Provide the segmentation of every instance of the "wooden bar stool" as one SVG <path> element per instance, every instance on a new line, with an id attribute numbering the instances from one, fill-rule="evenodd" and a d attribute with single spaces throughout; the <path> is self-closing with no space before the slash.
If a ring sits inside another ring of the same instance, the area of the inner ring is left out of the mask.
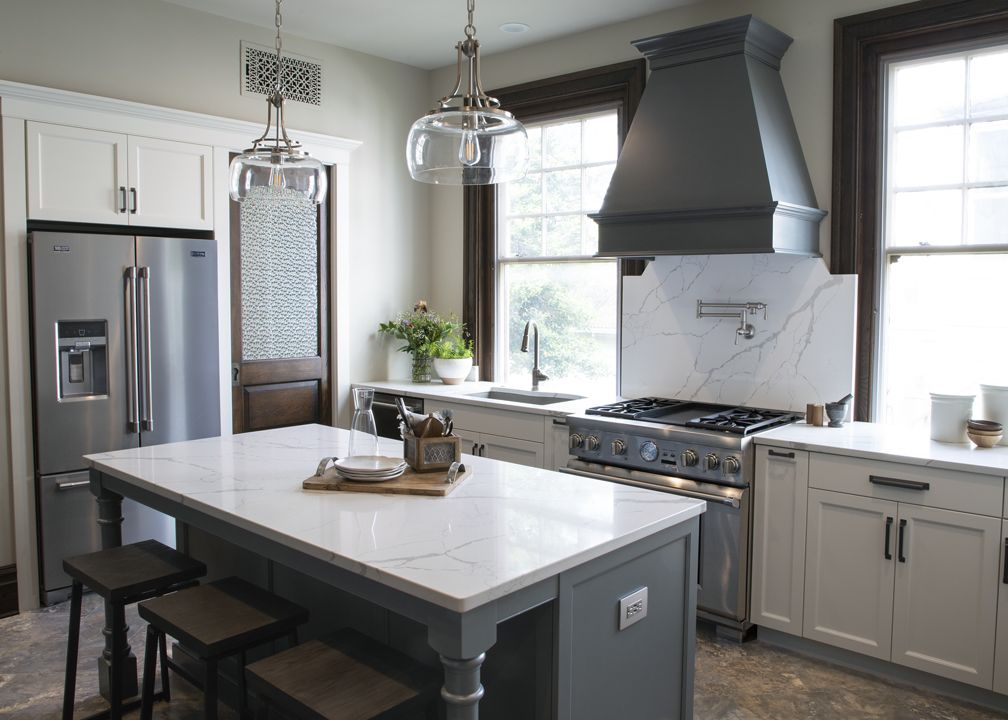
<path id="1" fill-rule="evenodd" d="M 165 634 L 175 637 L 182 645 L 196 654 L 204 662 L 204 718 L 211 720 L 217 718 L 217 678 L 218 661 L 228 656 L 239 655 L 240 665 L 239 687 L 241 715 L 245 715 L 247 707 L 244 672 L 246 652 L 259 645 L 286 637 L 292 647 L 297 643 L 297 627 L 308 620 L 308 610 L 239 578 L 227 578 L 153 599 L 139 605 L 139 616 L 148 622 L 143 683 L 141 719 L 150 720 L 152 710 L 156 647 L 164 642 Z M 167 661 L 162 657 L 162 672 Z"/>
<path id="2" fill-rule="evenodd" d="M 249 665 L 247 669 L 249 691 L 267 705 L 273 705 L 283 713 L 294 717 L 318 720 L 412 720 L 420 718 L 436 719 L 441 674 L 384 645 L 350 629 L 345 629 L 328 638 L 310 641 Z"/>
<path id="3" fill-rule="evenodd" d="M 68 558 L 63 561 L 63 569 L 72 579 L 71 604 L 62 719 L 71 720 L 74 706 L 83 585 L 102 597 L 111 611 L 112 619 L 109 679 L 110 717 L 119 720 L 123 711 L 123 666 L 128 648 L 126 633 L 125 609 L 127 605 L 193 584 L 206 573 L 206 565 L 154 540 L 150 540 Z M 162 675 L 163 698 L 169 696 L 168 676 Z M 160 650 L 164 656 L 167 650 L 163 644 Z"/>

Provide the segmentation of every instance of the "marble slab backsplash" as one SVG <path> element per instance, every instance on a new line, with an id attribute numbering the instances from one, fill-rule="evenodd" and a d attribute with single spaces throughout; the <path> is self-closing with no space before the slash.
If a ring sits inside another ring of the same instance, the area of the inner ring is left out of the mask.
<path id="1" fill-rule="evenodd" d="M 624 397 L 657 396 L 805 412 L 806 403 L 833 401 L 853 391 L 856 275 L 830 275 L 822 259 L 780 255 L 657 256 L 641 276 L 624 279 L 622 318 L 621 393 Z M 708 302 L 764 302 L 768 305 L 766 321 L 759 312 L 749 320 L 755 327 L 755 337 L 735 341 L 738 319 L 697 318 L 697 300 Z"/>

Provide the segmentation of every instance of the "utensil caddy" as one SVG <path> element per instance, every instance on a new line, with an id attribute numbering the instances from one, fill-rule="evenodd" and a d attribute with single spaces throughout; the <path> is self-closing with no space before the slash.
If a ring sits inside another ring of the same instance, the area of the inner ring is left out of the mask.
<path id="1" fill-rule="evenodd" d="M 456 436 L 417 437 L 409 433 L 403 437 L 404 447 L 404 457 L 409 466 L 417 472 L 430 472 L 449 469 L 453 462 L 461 461 L 460 438 Z"/>

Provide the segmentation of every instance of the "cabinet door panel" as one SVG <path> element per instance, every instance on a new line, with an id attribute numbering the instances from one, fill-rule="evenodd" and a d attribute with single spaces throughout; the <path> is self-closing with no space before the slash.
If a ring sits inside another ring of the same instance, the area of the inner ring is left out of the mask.
<path id="1" fill-rule="evenodd" d="M 207 146 L 149 138 L 130 136 L 129 141 L 129 175 L 131 192 L 135 192 L 135 198 L 131 197 L 130 223 L 135 225 L 201 229 L 213 229 L 211 196 L 212 190 L 211 148 Z"/>
<path id="2" fill-rule="evenodd" d="M 893 623 L 892 660 L 897 663 L 980 687 L 991 688 L 994 659 L 994 633 L 997 599 L 998 568 L 1001 520 L 994 518 L 900 503 L 899 514 L 900 529 L 904 533 L 902 562 L 897 557 Z"/>
<path id="3" fill-rule="evenodd" d="M 999 586 L 996 634 L 995 662 L 993 684 L 993 691 L 1004 694 L 1008 694 L 1008 572 L 1004 572 L 1008 561 L 1008 520 L 1003 520 L 999 542 L 1001 553 L 1001 582 Z"/>
<path id="4" fill-rule="evenodd" d="M 543 468 L 544 446 L 540 443 L 483 433 L 480 436 L 481 452 L 483 456 L 503 461 L 534 467 Z"/>
<path id="5" fill-rule="evenodd" d="M 897 517 L 897 503 L 888 501 L 814 489 L 809 489 L 806 572 L 804 610 L 804 637 L 886 660 L 890 659 L 891 643 L 895 550 L 895 521 L 892 526 L 889 549 L 892 559 L 886 559 L 885 535 L 886 519 Z"/>
<path id="6" fill-rule="evenodd" d="M 127 224 L 124 192 L 127 185 L 127 135 L 43 123 L 27 122 L 28 218 L 40 220 Z"/>
<path id="7" fill-rule="evenodd" d="M 463 454 L 479 455 L 479 443 L 480 437 L 479 433 L 459 427 L 454 427 L 453 433 L 460 438 L 460 449 Z"/>
<path id="8" fill-rule="evenodd" d="M 753 489 L 754 511 L 752 598 L 752 621 L 756 624 L 797 635 L 802 633 L 809 453 L 756 446 L 756 478 Z"/>

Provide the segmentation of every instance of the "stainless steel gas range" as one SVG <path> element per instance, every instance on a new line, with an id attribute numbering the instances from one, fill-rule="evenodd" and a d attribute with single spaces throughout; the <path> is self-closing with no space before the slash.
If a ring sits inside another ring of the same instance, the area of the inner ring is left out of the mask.
<path id="1" fill-rule="evenodd" d="M 701 519 L 698 577 L 698 615 L 717 623 L 718 632 L 741 640 L 749 628 L 749 561 L 751 554 L 751 496 L 755 471 L 752 438 L 756 433 L 801 419 L 800 415 L 780 411 L 735 407 L 649 397 L 590 408 L 584 414 L 568 416 L 570 460 L 562 472 L 644 487 L 706 500 L 709 506 Z"/>

